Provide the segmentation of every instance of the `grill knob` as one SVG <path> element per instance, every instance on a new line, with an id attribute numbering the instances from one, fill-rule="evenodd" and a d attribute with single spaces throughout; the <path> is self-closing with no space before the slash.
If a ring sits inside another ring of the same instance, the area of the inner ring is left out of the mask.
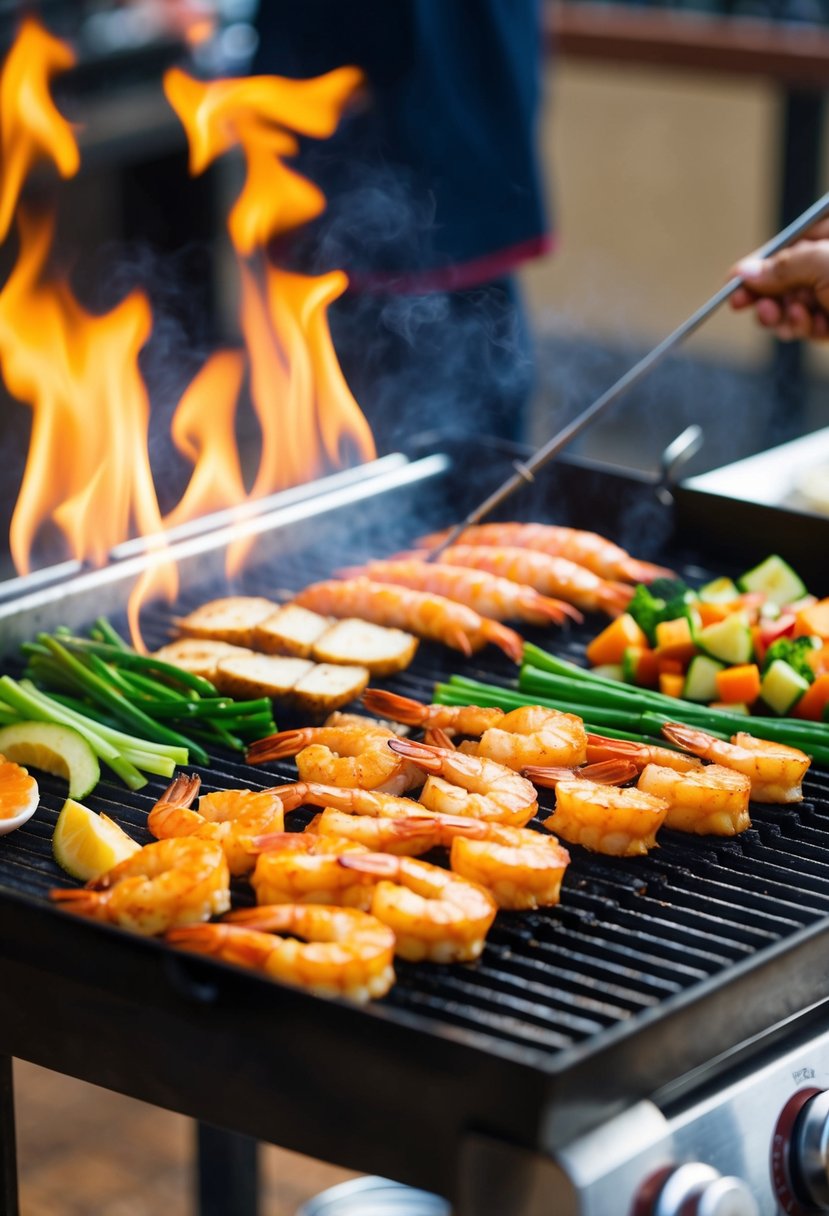
<path id="1" fill-rule="evenodd" d="M 829 1091 L 824 1091 L 811 1098 L 804 1106 L 798 1117 L 793 1130 L 790 1151 L 790 1164 L 797 1191 L 803 1193 L 808 1202 L 821 1211 L 829 1210 Z"/>
<path id="2" fill-rule="evenodd" d="M 677 1167 L 668 1177 L 656 1199 L 653 1209 L 653 1216 L 759 1216 L 759 1207 L 746 1184 L 740 1178 L 723 1176 L 710 1166 L 694 1162 Z"/>

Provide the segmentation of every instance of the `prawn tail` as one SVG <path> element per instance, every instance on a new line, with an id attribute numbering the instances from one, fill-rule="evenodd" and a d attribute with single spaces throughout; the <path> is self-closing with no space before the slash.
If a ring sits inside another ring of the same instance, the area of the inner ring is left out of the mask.
<path id="1" fill-rule="evenodd" d="M 336 862 L 344 868 L 380 878 L 393 879 L 400 873 L 401 859 L 393 855 L 380 853 L 352 854 L 348 853 L 338 857 Z"/>
<path id="2" fill-rule="evenodd" d="M 639 770 L 638 765 L 631 759 L 615 758 L 585 765 L 578 770 L 577 776 L 603 785 L 621 785 L 635 778 Z"/>
<path id="3" fill-rule="evenodd" d="M 305 729 L 282 731 L 257 740 L 250 744 L 246 750 L 245 757 L 246 763 L 253 765 L 261 764 L 272 760 L 296 755 L 308 741 Z"/>
<path id="4" fill-rule="evenodd" d="M 290 932 L 296 927 L 297 913 L 297 906 L 293 904 L 269 904 L 235 910 L 225 917 L 226 922 L 265 932 L 278 933 Z"/>
<path id="5" fill-rule="evenodd" d="M 263 853 L 285 850 L 299 850 L 308 846 L 302 833 L 280 831 L 282 832 L 269 832 L 254 836 L 243 838 L 242 845 L 246 852 L 257 855 Z"/>
<path id="6" fill-rule="evenodd" d="M 362 704 L 368 711 L 407 725 L 422 725 L 426 720 L 428 707 L 415 699 L 402 696 L 383 689 L 369 688 L 363 693 Z"/>
<path id="7" fill-rule="evenodd" d="M 170 783 L 158 800 L 156 806 L 189 807 L 195 799 L 199 792 L 201 784 L 201 777 L 195 774 L 187 774 L 179 773 Z"/>
<path id="8" fill-rule="evenodd" d="M 165 935 L 165 941 L 196 953 L 211 955 L 222 955 L 226 948 L 229 936 L 228 927 L 224 924 L 206 923 L 178 927 L 168 930 Z"/>
<path id="9" fill-rule="evenodd" d="M 104 902 L 104 897 L 96 891 L 85 888 L 54 888 L 49 891 L 50 899 L 65 906 L 67 910 L 82 916 L 93 917 L 97 915 Z"/>
<path id="10" fill-rule="evenodd" d="M 433 745 L 409 739 L 393 738 L 388 741 L 389 748 L 396 753 L 425 771 L 438 774 L 443 769 L 443 760 Z"/>
<path id="11" fill-rule="evenodd" d="M 451 751 L 456 750 L 455 744 L 453 740 L 445 729 L 441 727 L 430 727 L 424 732 L 423 743 L 434 747 L 438 747 L 444 750 Z"/>
<path id="12" fill-rule="evenodd" d="M 676 579 L 676 573 L 668 568 L 627 556 L 618 563 L 618 573 L 621 578 L 632 583 L 643 583 L 648 584 L 659 578 L 665 578 Z"/>
<path id="13" fill-rule="evenodd" d="M 497 646 L 516 664 L 520 664 L 523 656 L 524 640 L 516 631 L 496 621 L 483 617 L 482 633 L 486 640 Z"/>
<path id="14" fill-rule="evenodd" d="M 563 625 L 571 621 L 582 624 L 584 618 L 583 614 L 573 605 L 562 600 L 543 595 L 537 592 L 527 598 L 527 608 L 534 614 L 559 625 Z"/>
<path id="15" fill-rule="evenodd" d="M 699 754 L 704 753 L 713 741 L 712 736 L 698 729 L 681 723 L 667 722 L 662 725 L 662 734 L 671 742 L 689 751 Z"/>
<path id="16" fill-rule="evenodd" d="M 625 611 L 634 593 L 634 587 L 626 583 L 609 580 L 604 580 L 596 592 L 597 607 L 612 617 L 617 617 Z"/>
<path id="17" fill-rule="evenodd" d="M 270 787 L 266 792 L 275 795 L 282 804 L 283 811 L 292 811 L 303 805 L 309 794 L 309 785 L 304 782 L 296 782 Z"/>

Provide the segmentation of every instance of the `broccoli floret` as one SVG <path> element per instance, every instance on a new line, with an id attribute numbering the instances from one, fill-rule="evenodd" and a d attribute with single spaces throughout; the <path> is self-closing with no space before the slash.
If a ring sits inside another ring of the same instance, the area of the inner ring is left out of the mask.
<path id="1" fill-rule="evenodd" d="M 650 643 L 654 645 L 656 625 L 662 621 L 669 620 L 688 615 L 689 605 L 695 601 L 697 595 L 680 580 L 661 578 L 653 581 L 650 585 L 638 584 L 626 610 L 637 622 L 647 636 Z"/>
<path id="2" fill-rule="evenodd" d="M 810 683 L 815 680 L 815 672 L 808 660 L 809 655 L 815 647 L 815 642 L 811 636 L 802 636 L 795 638 L 779 638 L 770 645 L 764 657 L 763 670 L 767 670 L 771 663 L 778 659 L 784 660 L 800 675 Z"/>

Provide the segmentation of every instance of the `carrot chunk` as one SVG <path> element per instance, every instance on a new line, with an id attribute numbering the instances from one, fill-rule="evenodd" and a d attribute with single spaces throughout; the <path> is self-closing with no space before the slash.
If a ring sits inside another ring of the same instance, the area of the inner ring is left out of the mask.
<path id="1" fill-rule="evenodd" d="M 829 597 L 817 601 L 799 610 L 796 615 L 795 636 L 816 635 L 829 643 Z"/>
<path id="2" fill-rule="evenodd" d="M 722 702 L 731 703 L 744 703 L 751 704 L 759 697 L 761 682 L 761 675 L 758 666 L 754 663 L 729 666 L 716 673 L 715 678 L 718 696 Z"/>
<path id="3" fill-rule="evenodd" d="M 683 690 L 685 681 L 684 675 L 667 672 L 661 672 L 659 678 L 659 691 L 665 695 L 680 698 Z"/>
<path id="4" fill-rule="evenodd" d="M 648 639 L 634 618 L 625 612 L 617 617 L 590 642 L 586 649 L 586 656 L 591 666 L 622 663 L 625 650 L 630 646 L 647 647 Z"/>
<path id="5" fill-rule="evenodd" d="M 829 673 L 825 673 L 818 676 L 792 708 L 790 712 L 793 717 L 815 721 L 825 721 L 826 710 L 829 705 Z"/>
<path id="6" fill-rule="evenodd" d="M 656 640 L 656 652 L 662 658 L 677 660 L 685 666 L 696 653 L 697 649 L 692 636 L 690 623 L 686 616 L 662 622 L 657 623 L 655 632 Z"/>

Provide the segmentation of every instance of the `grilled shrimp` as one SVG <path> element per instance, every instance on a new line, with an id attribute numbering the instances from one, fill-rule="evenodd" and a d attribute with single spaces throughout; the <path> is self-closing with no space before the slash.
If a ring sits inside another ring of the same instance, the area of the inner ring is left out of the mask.
<path id="1" fill-rule="evenodd" d="M 667 801 L 635 788 L 617 788 L 582 779 L 560 781 L 556 787 L 556 807 L 548 822 L 557 835 L 569 843 L 578 844 L 591 851 L 618 856 L 632 856 L 645 853 L 655 845 L 656 832 L 665 820 L 669 805 Z"/>
<path id="2" fill-rule="evenodd" d="M 667 800 L 669 807 L 664 826 L 684 832 L 724 836 L 731 836 L 741 833 L 751 826 L 749 810 L 750 780 L 744 773 L 712 763 L 683 773 L 651 762 L 643 769 L 637 783 L 638 789 Z"/>
<path id="3" fill-rule="evenodd" d="M 639 771 L 638 766 L 631 760 L 625 758 L 599 761 L 576 767 L 560 766 L 528 766 L 522 769 L 522 774 L 538 786 L 555 788 L 562 780 L 582 779 L 605 785 L 622 785 L 632 781 Z"/>
<path id="4" fill-rule="evenodd" d="M 658 577 L 675 577 L 672 571 L 654 564 L 636 559 L 618 545 L 595 533 L 563 526 L 513 522 L 485 524 L 467 528 L 459 538 L 459 544 L 525 548 L 564 558 L 586 568 L 604 579 L 647 584 Z M 448 534 L 448 530 L 422 538 L 418 543 L 428 548 L 436 547 Z"/>
<path id="5" fill-rule="evenodd" d="M 625 610 L 633 594 L 633 587 L 629 584 L 605 579 L 589 570 L 563 557 L 554 556 L 524 548 L 503 546 L 455 545 L 445 550 L 436 560 L 441 564 L 464 566 L 485 570 L 524 585 L 530 585 L 543 595 L 564 599 L 584 612 L 603 612 L 611 616 L 617 616 Z"/>
<path id="6" fill-rule="evenodd" d="M 316 816 L 308 830 L 328 839 L 355 842 L 372 852 L 386 852 L 396 855 L 417 856 L 441 845 L 448 846 L 458 832 L 475 832 L 476 823 L 468 818 L 443 816 L 425 811 L 400 818 L 376 817 L 350 813 L 329 807 Z"/>
<path id="7" fill-rule="evenodd" d="M 356 616 L 375 623 L 403 629 L 411 633 L 440 642 L 469 656 L 488 643 L 494 643 L 516 663 L 521 661 L 523 642 L 519 635 L 501 623 L 482 616 L 470 608 L 442 596 L 359 577 L 344 581 L 331 580 L 314 584 L 299 593 L 294 602 L 313 611 L 339 617 Z"/>
<path id="8" fill-rule="evenodd" d="M 338 857 L 349 852 L 366 852 L 359 843 L 332 836 L 321 837 L 313 832 L 267 834 L 254 840 L 252 846 L 258 854 L 251 880 L 258 904 L 308 903 L 356 907 L 366 910 L 371 902 L 372 884 L 359 876 L 351 874 L 338 865 Z"/>
<path id="9" fill-rule="evenodd" d="M 421 591 L 431 592 L 465 604 L 485 617 L 500 621 L 518 621 L 537 626 L 563 623 L 568 619 L 582 621 L 581 613 L 568 602 L 540 594 L 534 587 L 526 586 L 483 570 L 475 570 L 467 566 L 452 566 L 441 563 L 430 563 L 414 557 L 398 560 L 373 561 L 364 566 L 340 572 L 347 575 L 363 574 L 369 578 L 383 583 L 400 585 Z"/>
<path id="10" fill-rule="evenodd" d="M 206 920 L 227 910 L 230 905 L 228 865 L 221 845 L 214 841 L 186 837 L 160 840 L 147 845 L 83 888 L 53 889 L 49 897 L 75 913 L 122 927 L 144 935 L 157 935 L 171 928 Z"/>
<path id="11" fill-rule="evenodd" d="M 420 795 L 420 802 L 429 809 L 452 815 L 464 815 L 513 826 L 524 826 L 534 815 L 538 808 L 536 791 L 532 783 L 508 767 L 486 757 L 476 756 L 409 740 L 395 739 L 388 744 L 396 753 L 404 756 L 429 774 Z"/>
<path id="12" fill-rule="evenodd" d="M 370 712 L 380 713 L 398 722 L 427 729 L 436 728 L 455 731 L 462 734 L 477 735 L 502 721 L 505 715 L 503 710 L 495 707 L 461 706 L 446 706 L 435 704 L 428 704 L 381 689 L 367 688 L 362 697 L 363 704 Z"/>
<path id="13" fill-rule="evenodd" d="M 521 770 L 530 765 L 565 765 L 571 767 L 585 763 L 587 734 L 582 719 L 575 715 L 540 706 L 523 706 L 506 713 L 496 725 L 485 730 L 477 743 L 470 742 L 460 745 L 463 751 L 487 757 L 516 770 Z"/>
<path id="14" fill-rule="evenodd" d="M 684 772 L 702 767 L 702 763 L 698 758 L 685 753 L 656 745 L 642 744 L 627 740 L 619 740 L 587 733 L 587 758 L 589 762 L 617 759 L 631 759 L 639 772 L 647 765 L 654 764 Z"/>
<path id="15" fill-rule="evenodd" d="M 497 910 L 496 902 L 485 889 L 460 876 L 428 863 L 407 857 L 368 853 L 341 856 L 339 864 L 350 871 L 373 876 L 376 883 L 371 904 L 371 913 L 393 930 L 396 938 L 396 953 L 409 961 L 429 960 L 439 962 L 469 961 L 478 957 Z"/>
<path id="16" fill-rule="evenodd" d="M 478 833 L 456 832 L 453 836 L 450 852 L 450 869 L 487 889 L 502 909 L 521 910 L 554 905 L 559 902 L 562 879 L 570 860 L 569 855 L 555 836 L 549 833 L 495 824 L 475 823 Z M 446 830 L 450 834 L 455 830 L 449 825 Z"/>
<path id="17" fill-rule="evenodd" d="M 353 908 L 294 905 L 239 910 L 222 923 L 173 930 L 166 935 L 169 942 L 182 948 L 256 970 L 284 983 L 304 988 L 320 996 L 341 997 L 360 1003 L 383 996 L 395 981 L 393 966 L 394 933 L 374 917 Z"/>
<path id="18" fill-rule="evenodd" d="M 284 827 L 284 809 L 287 801 L 289 809 L 299 804 L 290 785 L 259 791 L 244 789 L 219 790 L 200 797 L 197 810 L 190 806 L 200 788 L 200 777 L 179 775 L 170 785 L 149 813 L 147 824 L 149 831 L 159 839 L 186 837 L 216 841 L 224 850 L 231 876 L 237 876 L 249 872 L 255 862 L 247 846 L 250 838 L 265 832 L 281 832 Z"/>
<path id="19" fill-rule="evenodd" d="M 301 780 L 346 787 L 376 789 L 399 795 L 420 782 L 417 770 L 392 753 L 387 745 L 389 739 L 395 737 L 393 730 L 366 722 L 361 725 L 307 727 L 279 732 L 253 743 L 246 752 L 246 761 L 254 765 L 294 755 Z"/>
<path id="20" fill-rule="evenodd" d="M 811 762 L 809 757 L 800 750 L 786 745 L 757 738 L 746 732 L 738 732 L 727 742 L 717 739 L 703 731 L 678 723 L 666 723 L 662 729 L 665 736 L 671 741 L 705 759 L 746 774 L 751 781 L 751 800 L 767 803 L 790 803 L 802 800 L 802 780 Z"/>

